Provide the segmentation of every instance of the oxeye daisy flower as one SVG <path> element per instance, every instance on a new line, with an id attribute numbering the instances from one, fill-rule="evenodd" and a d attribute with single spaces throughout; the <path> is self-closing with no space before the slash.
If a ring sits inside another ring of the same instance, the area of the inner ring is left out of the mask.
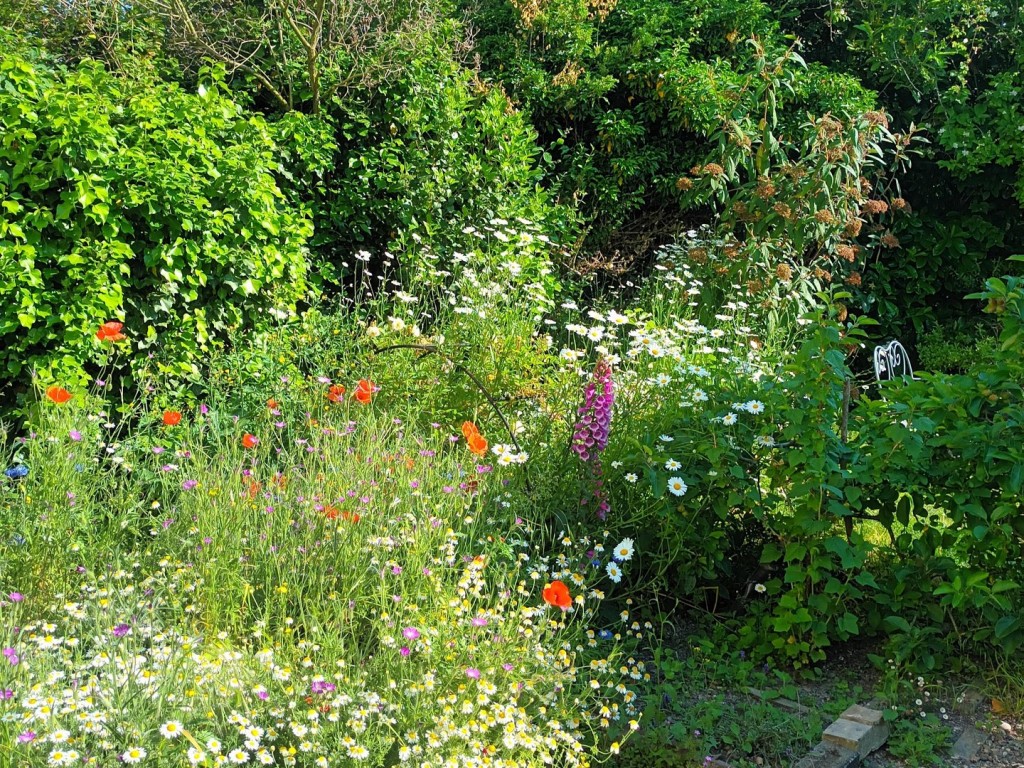
<path id="1" fill-rule="evenodd" d="M 673 459 L 669 459 L 664 466 L 666 470 L 672 471 L 680 469 L 682 465 L 677 461 Z"/>
<path id="2" fill-rule="evenodd" d="M 182 723 L 175 721 L 169 721 L 160 726 L 159 730 L 162 736 L 167 739 L 175 739 L 182 735 L 183 729 Z"/>
<path id="3" fill-rule="evenodd" d="M 614 583 L 620 583 L 622 576 L 622 571 L 614 561 L 607 563 L 606 572 L 610 580 Z"/>
<path id="4" fill-rule="evenodd" d="M 617 560 L 621 562 L 627 561 L 632 558 L 634 551 L 634 541 L 630 538 L 625 538 L 613 549 L 613 557 Z"/>
<path id="5" fill-rule="evenodd" d="M 681 497 L 686 494 L 688 487 L 686 483 L 680 477 L 671 477 L 668 482 L 668 489 L 673 495 Z"/>
<path id="6" fill-rule="evenodd" d="M 635 484 L 639 479 L 637 474 L 633 473 L 628 473 L 624 475 L 624 479 L 631 484 Z"/>
<path id="7" fill-rule="evenodd" d="M 142 746 L 133 746 L 124 751 L 120 756 L 123 762 L 130 764 L 138 764 L 147 756 L 148 752 Z"/>
<path id="8" fill-rule="evenodd" d="M 738 420 L 738 418 L 735 413 L 729 413 L 722 417 L 722 423 L 727 426 L 730 426 L 736 424 Z"/>

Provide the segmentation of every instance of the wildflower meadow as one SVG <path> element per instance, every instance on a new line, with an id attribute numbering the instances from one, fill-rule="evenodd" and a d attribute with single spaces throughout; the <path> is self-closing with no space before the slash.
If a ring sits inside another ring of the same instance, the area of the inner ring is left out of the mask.
<path id="1" fill-rule="evenodd" d="M 1024 765 L 1024 495 L 1024 234 L 1021 230 L 1020 12 L 1008 2 L 906 5 L 892 1 L 769 4 L 754 0 L 612 0 L 344 2 L 0 3 L 0 768 L 286 766 L 305 768 L 803 768 L 837 743 L 829 726 L 853 711 L 872 736 L 842 748 L 867 766 Z"/>

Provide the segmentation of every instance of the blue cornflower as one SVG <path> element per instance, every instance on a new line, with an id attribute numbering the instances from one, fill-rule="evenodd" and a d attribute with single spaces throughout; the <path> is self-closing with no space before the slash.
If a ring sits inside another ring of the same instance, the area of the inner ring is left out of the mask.
<path id="1" fill-rule="evenodd" d="M 598 637 L 603 640 L 611 639 L 613 637 L 613 633 L 607 629 L 603 629 L 598 632 Z"/>
<path id="2" fill-rule="evenodd" d="M 10 480 L 23 478 L 29 474 L 29 468 L 24 465 L 16 465 L 6 469 L 4 473 Z"/>

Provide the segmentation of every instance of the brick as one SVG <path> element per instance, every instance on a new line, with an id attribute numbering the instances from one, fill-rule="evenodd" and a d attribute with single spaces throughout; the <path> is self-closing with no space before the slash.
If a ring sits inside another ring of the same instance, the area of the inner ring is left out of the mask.
<path id="1" fill-rule="evenodd" d="M 841 714 L 840 718 L 871 726 L 881 725 L 883 721 L 883 712 L 860 705 L 853 705 Z"/>
<path id="2" fill-rule="evenodd" d="M 887 725 L 869 725 L 841 718 L 829 726 L 822 735 L 822 740 L 858 753 L 862 758 L 881 747 L 888 738 L 889 730 Z"/>
<path id="3" fill-rule="evenodd" d="M 855 768 L 860 765 L 860 755 L 855 751 L 847 749 L 825 742 L 821 742 L 807 755 L 795 764 L 794 768 Z"/>

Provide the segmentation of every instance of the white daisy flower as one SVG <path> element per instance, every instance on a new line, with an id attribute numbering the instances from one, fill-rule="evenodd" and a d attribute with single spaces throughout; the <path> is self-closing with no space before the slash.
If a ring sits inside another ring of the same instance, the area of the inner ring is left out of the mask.
<path id="1" fill-rule="evenodd" d="M 722 423 L 727 426 L 730 426 L 736 424 L 738 419 L 735 413 L 730 413 L 725 415 L 722 419 Z"/>
<path id="2" fill-rule="evenodd" d="M 637 474 L 633 473 L 628 473 L 623 477 L 626 481 L 632 484 L 637 482 L 639 478 Z"/>
<path id="3" fill-rule="evenodd" d="M 614 583 L 620 583 L 622 576 L 622 571 L 614 561 L 607 563 L 606 572 L 610 580 Z"/>
<path id="4" fill-rule="evenodd" d="M 673 459 L 669 459 L 664 465 L 665 470 L 674 471 L 680 469 L 682 465 L 677 461 Z"/>
<path id="5" fill-rule="evenodd" d="M 130 764 L 138 764 L 146 757 L 148 753 L 143 747 L 137 746 L 133 746 L 124 751 L 121 755 L 123 762 Z"/>
<path id="6" fill-rule="evenodd" d="M 681 497 L 686 494 L 688 487 L 681 477 L 671 477 L 668 482 L 668 489 L 673 495 Z"/>
<path id="7" fill-rule="evenodd" d="M 176 721 L 169 721 L 160 726 L 159 730 L 162 736 L 167 739 L 174 739 L 179 737 L 183 731 L 183 727 L 181 723 Z"/>
<path id="8" fill-rule="evenodd" d="M 630 538 L 625 538 L 614 548 L 613 557 L 620 562 L 628 561 L 632 558 L 634 551 L 634 541 Z"/>

